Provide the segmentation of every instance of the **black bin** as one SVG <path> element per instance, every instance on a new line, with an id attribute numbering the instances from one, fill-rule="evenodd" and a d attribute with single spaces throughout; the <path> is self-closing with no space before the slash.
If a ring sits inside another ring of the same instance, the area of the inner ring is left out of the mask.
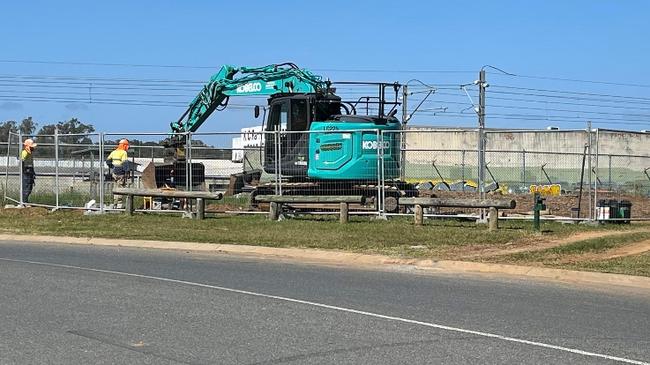
<path id="1" fill-rule="evenodd" d="M 607 204 L 609 207 L 609 218 L 612 219 L 621 218 L 619 215 L 619 202 L 616 200 L 611 199 L 613 200 L 607 200 Z"/>
<path id="2" fill-rule="evenodd" d="M 617 218 L 623 218 L 623 220 L 618 221 L 619 223 L 628 224 L 630 223 L 632 203 L 630 201 L 626 200 L 622 200 L 618 202 Z"/>

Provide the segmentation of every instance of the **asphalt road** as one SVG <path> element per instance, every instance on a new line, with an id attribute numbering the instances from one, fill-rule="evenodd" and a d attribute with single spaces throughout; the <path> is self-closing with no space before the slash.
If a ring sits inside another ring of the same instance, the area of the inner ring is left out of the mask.
<path id="1" fill-rule="evenodd" d="M 346 268 L 303 265 L 279 261 L 182 252 L 102 247 L 0 242 L 0 364 L 455 364 L 567 364 L 650 363 L 650 296 L 590 291 L 568 286 L 526 281 L 393 271 L 354 270 Z"/>

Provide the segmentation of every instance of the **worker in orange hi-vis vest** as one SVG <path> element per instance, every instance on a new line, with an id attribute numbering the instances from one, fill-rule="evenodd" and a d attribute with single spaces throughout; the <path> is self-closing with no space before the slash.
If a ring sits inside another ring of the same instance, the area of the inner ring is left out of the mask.
<path id="1" fill-rule="evenodd" d="M 128 156 L 127 152 L 129 148 L 129 142 L 126 138 L 119 141 L 117 148 L 110 153 L 106 160 L 106 165 L 110 168 L 115 185 L 113 186 L 122 187 L 126 187 L 127 183 L 127 162 Z M 114 207 L 120 209 L 122 208 L 122 195 L 114 195 Z"/>

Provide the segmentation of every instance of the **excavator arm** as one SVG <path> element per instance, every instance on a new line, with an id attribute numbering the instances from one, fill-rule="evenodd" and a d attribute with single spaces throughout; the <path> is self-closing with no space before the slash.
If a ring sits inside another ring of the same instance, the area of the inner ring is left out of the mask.
<path id="1" fill-rule="evenodd" d="M 172 133 L 195 132 L 216 109 L 226 107 L 230 96 L 269 95 L 280 93 L 305 93 L 322 92 L 327 90 L 327 82 L 323 81 L 321 76 L 315 75 L 307 70 L 298 68 L 294 63 L 283 63 L 254 68 L 225 65 L 221 67 L 220 71 L 214 75 L 190 104 L 188 108 L 178 121 L 171 123 Z"/>

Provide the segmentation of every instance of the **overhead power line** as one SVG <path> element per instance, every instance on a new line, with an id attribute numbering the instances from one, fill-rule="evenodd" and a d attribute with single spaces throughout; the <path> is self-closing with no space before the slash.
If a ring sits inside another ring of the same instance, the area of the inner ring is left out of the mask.
<path id="1" fill-rule="evenodd" d="M 196 65 L 181 65 L 159 64 L 114 63 L 88 62 L 54 61 L 24 60 L 19 60 L 1 59 L 0 63 L 29 64 L 69 65 L 82 66 L 95 66 L 118 67 L 160 68 L 198 69 L 209 69 L 218 70 L 220 66 Z M 475 71 L 469 70 L 443 70 L 421 69 L 356 69 L 334 68 L 313 68 L 314 71 L 337 72 L 379 73 L 387 73 L 391 72 L 400 73 L 475 73 Z"/>
<path id="2" fill-rule="evenodd" d="M 650 88 L 650 84 L 632 83 L 626 83 L 606 81 L 596 80 L 577 79 L 556 77 L 548 76 L 539 76 L 529 75 L 513 74 L 495 73 L 491 73 L 490 76 L 497 76 L 515 78 L 521 78 L 543 80 L 558 81 L 579 83 L 596 84 L 616 86 L 636 87 L 645 88 Z"/>
<path id="3" fill-rule="evenodd" d="M 629 99 L 650 101 L 650 98 L 642 97 L 631 96 L 617 95 L 607 94 L 593 93 L 574 91 L 559 90 L 543 89 L 536 88 L 520 87 L 501 85 L 492 85 L 492 87 L 509 89 L 514 90 L 520 90 L 529 91 L 550 93 L 575 95 L 604 97 L 617 98 Z"/>
<path id="4" fill-rule="evenodd" d="M 211 69 L 216 70 L 221 66 L 215 65 L 194 65 L 131 63 L 86 62 L 43 60 L 0 59 L 0 63 L 17 64 L 37 64 L 60 65 L 89 66 L 118 67 L 159 68 L 196 69 Z M 490 73 L 490 76 L 544 80 L 607 85 L 650 88 L 650 84 L 614 82 L 610 81 L 581 79 L 567 78 L 551 76 L 529 75 L 506 72 L 496 68 L 499 72 Z M 335 68 L 314 68 L 313 71 L 338 72 L 379 73 L 388 73 L 392 72 L 401 73 L 435 73 L 448 74 L 476 73 L 476 70 L 456 70 L 422 69 L 357 69 Z"/>

